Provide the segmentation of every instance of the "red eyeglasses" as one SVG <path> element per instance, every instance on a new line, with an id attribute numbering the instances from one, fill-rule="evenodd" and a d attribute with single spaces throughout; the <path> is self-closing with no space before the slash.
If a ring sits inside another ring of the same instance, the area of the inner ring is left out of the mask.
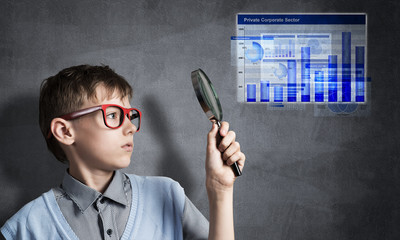
<path id="1" fill-rule="evenodd" d="M 72 120 L 99 110 L 101 110 L 103 114 L 102 114 L 104 122 L 106 126 L 112 129 L 116 129 L 120 127 L 124 122 L 126 116 L 132 123 L 137 129 L 135 130 L 138 132 L 140 128 L 141 118 L 141 113 L 139 109 L 133 108 L 125 108 L 121 106 L 113 104 L 104 104 L 106 105 L 101 105 L 83 109 L 64 115 L 59 117 L 66 120 Z M 52 134 L 51 130 L 46 138 L 50 138 Z"/>

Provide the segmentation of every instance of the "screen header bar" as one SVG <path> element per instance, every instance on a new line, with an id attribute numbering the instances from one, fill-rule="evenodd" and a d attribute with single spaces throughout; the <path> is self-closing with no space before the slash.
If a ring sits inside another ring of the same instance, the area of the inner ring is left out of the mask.
<path id="1" fill-rule="evenodd" d="M 366 14 L 237 14 L 237 24 L 263 24 L 267 25 L 272 24 L 362 24 L 366 25 Z"/>

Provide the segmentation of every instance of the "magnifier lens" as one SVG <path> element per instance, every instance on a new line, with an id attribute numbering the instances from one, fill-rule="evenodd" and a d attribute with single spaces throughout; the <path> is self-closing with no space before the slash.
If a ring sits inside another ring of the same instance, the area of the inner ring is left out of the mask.
<path id="1" fill-rule="evenodd" d="M 199 76 L 198 81 L 199 79 L 200 92 L 202 95 L 204 100 L 213 114 L 215 119 L 218 121 L 222 121 L 222 109 L 217 95 L 212 85 L 211 85 L 209 80 L 203 73 L 199 72 Z"/>

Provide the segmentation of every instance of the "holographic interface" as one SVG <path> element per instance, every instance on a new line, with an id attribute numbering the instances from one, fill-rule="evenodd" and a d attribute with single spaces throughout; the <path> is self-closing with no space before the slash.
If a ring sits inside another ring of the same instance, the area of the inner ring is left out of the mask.
<path id="1" fill-rule="evenodd" d="M 307 103 L 322 104 L 338 103 L 353 104 L 367 104 L 367 83 L 366 79 L 367 67 L 367 19 L 366 14 L 237 14 L 236 25 L 236 36 L 231 36 L 232 64 L 235 68 L 237 79 L 237 102 L 253 103 L 286 104 L 294 103 L 299 104 Z"/>

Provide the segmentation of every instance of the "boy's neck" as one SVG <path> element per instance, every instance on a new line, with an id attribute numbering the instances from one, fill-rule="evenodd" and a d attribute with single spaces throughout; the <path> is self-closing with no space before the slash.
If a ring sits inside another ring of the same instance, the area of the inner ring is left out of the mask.
<path id="1" fill-rule="evenodd" d="M 82 169 L 73 167 L 71 165 L 68 171 L 70 175 L 84 184 L 93 189 L 103 194 L 108 187 L 112 180 L 114 173 L 114 171 L 86 171 Z"/>

